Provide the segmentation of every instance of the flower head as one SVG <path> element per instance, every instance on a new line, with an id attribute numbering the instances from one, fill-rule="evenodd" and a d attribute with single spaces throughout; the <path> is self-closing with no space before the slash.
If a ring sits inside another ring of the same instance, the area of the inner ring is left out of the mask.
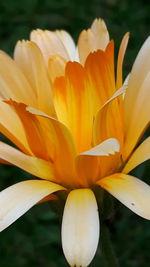
<path id="1" fill-rule="evenodd" d="M 150 39 L 148 38 L 142 47 L 136 59 L 130 74 L 126 81 L 122 83 L 122 64 L 129 37 L 128 32 L 122 40 L 118 56 L 116 78 L 114 68 L 114 42 L 109 40 L 109 36 L 104 20 L 95 20 L 90 29 L 80 34 L 77 49 L 69 34 L 63 30 L 54 32 L 38 30 L 31 32 L 31 41 L 19 41 L 16 46 L 13 60 L 3 52 L 0 53 L 0 131 L 16 145 L 17 149 L 0 141 L 0 158 L 2 163 L 11 163 L 41 179 L 24 181 L 9 187 L 0 193 L 0 230 L 4 229 L 12 223 L 34 205 L 43 199 L 50 200 L 52 193 L 61 190 L 66 190 L 68 194 L 64 211 L 62 226 L 62 241 L 64 253 L 71 266 L 88 266 L 95 254 L 99 238 L 99 220 L 97 203 L 92 189 L 94 185 L 100 186 L 113 195 L 133 211 L 146 219 L 150 219 L 150 211 L 147 204 L 150 200 L 150 187 L 138 179 L 127 174 L 138 165 L 150 158 L 150 137 L 138 146 L 139 142 L 150 121 L 150 107 L 149 103 L 150 91 L 149 87 L 150 81 L 150 62 L 148 57 L 150 50 Z M 101 209 L 99 213 L 101 217 Z"/>

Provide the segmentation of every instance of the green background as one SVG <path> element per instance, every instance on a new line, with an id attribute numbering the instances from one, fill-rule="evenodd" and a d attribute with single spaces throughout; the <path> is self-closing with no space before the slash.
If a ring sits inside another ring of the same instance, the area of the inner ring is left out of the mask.
<path id="1" fill-rule="evenodd" d="M 124 66 L 126 75 L 129 72 L 139 49 L 149 33 L 150 25 L 150 6 L 149 1 L 135 0 L 137 1 L 101 0 L 86 1 L 56 0 L 25 0 L 21 1 L 17 0 L 0 0 L 0 48 L 12 55 L 14 46 L 18 39 L 28 39 L 31 30 L 38 28 L 54 30 L 63 28 L 70 32 L 76 41 L 77 37 L 83 28 L 88 28 L 95 17 L 101 17 L 105 19 L 110 33 L 111 38 L 114 38 L 117 48 L 125 32 L 130 31 L 131 35 Z M 32 209 L 6 230 L 0 234 L 0 267 L 49 267 L 68 266 L 62 253 L 60 237 L 60 231 L 61 221 L 58 215 L 51 210 L 49 204 L 45 203 L 37 206 Z M 134 214 L 114 199 L 114 204 L 116 208 L 113 220 L 109 224 L 110 230 L 115 252 L 121 267 L 150 267 L 150 223 Z M 16 182 L 31 177 L 18 168 L 5 166 L 1 166 L 0 190 Z M 150 184 L 150 167 L 148 163 L 142 165 L 134 170 L 133 174 Z M 99 248 L 97 254 L 90 267 L 101 267 L 105 266 L 105 261 Z"/>

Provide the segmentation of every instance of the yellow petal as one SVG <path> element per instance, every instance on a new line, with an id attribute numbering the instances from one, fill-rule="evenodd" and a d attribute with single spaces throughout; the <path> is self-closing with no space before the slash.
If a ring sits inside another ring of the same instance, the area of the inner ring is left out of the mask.
<path id="1" fill-rule="evenodd" d="M 54 82 L 56 78 L 56 77 L 63 76 L 64 76 L 65 72 L 65 68 L 67 61 L 62 57 L 58 55 L 54 55 L 49 58 L 48 65 L 48 73 L 51 81 Z"/>
<path id="2" fill-rule="evenodd" d="M 150 82 L 150 72 L 149 72 L 140 88 L 135 92 L 135 96 L 132 100 L 132 106 L 130 106 L 130 102 L 128 107 L 126 106 L 130 112 L 130 117 L 128 121 L 126 120 L 125 137 L 125 142 L 124 152 L 123 156 L 125 161 L 126 159 L 132 151 L 144 132 L 148 126 L 150 122 L 150 106 L 149 102 L 150 96 L 150 86 L 149 88 Z M 131 89 L 131 87 L 128 87 L 127 94 Z M 125 96 L 125 100 L 126 100 L 125 104 L 127 104 L 126 95 Z M 126 113 L 125 112 L 125 120 L 126 118 L 127 120 Z M 125 111 L 126 112 L 126 108 Z"/>
<path id="3" fill-rule="evenodd" d="M 95 19 L 91 27 L 91 29 L 85 30 L 82 31 L 79 37 L 78 42 L 78 48 L 80 61 L 83 65 L 87 57 L 90 53 L 99 49 L 104 50 L 105 50 L 106 47 L 109 41 L 109 36 L 105 22 L 101 19 Z"/>
<path id="4" fill-rule="evenodd" d="M 116 173 L 116 174 L 104 178 L 98 181 L 97 184 L 98 184 L 105 189 L 111 194 L 115 197 L 126 206 L 134 212 L 140 216 L 146 219 L 150 219 L 150 209 L 149 205 L 150 201 L 150 186 L 145 183 L 142 181 L 134 177 L 121 173 Z"/>
<path id="5" fill-rule="evenodd" d="M 99 237 L 99 222 L 98 209 L 95 197 L 93 193 L 90 189 L 78 189 L 70 192 L 67 199 L 64 211 L 62 225 L 62 244 L 64 253 L 67 260 L 70 266 L 88 266 L 92 260 L 95 254 L 97 248 Z"/>
<path id="6" fill-rule="evenodd" d="M 54 183 L 53 183 L 46 181 L 32 180 L 28 180 L 30 181 L 24 181 L 11 186 L 1 192 L 0 193 L 0 231 L 2 231 L 10 225 L 26 212 L 38 202 L 42 199 L 50 194 L 59 190 L 64 190 L 64 188 Z"/>
<path id="7" fill-rule="evenodd" d="M 94 156 L 107 156 L 111 154 L 113 155 L 114 154 L 120 150 L 120 145 L 117 139 L 113 138 L 109 138 L 98 145 L 94 147 L 87 151 L 81 153 L 80 155 L 85 155 L 89 156 L 87 155 Z"/>
<path id="8" fill-rule="evenodd" d="M 139 145 L 139 146 L 133 153 L 129 159 L 129 160 L 125 166 L 123 170 L 123 173 L 128 173 L 137 166 L 145 161 L 150 159 L 150 137 L 149 137 L 144 141 L 143 142 L 143 143 Z"/>
<path id="9" fill-rule="evenodd" d="M 69 60 L 69 56 L 67 51 L 63 43 L 56 32 L 54 32 L 46 30 L 44 31 L 39 29 L 31 32 L 30 39 L 38 45 L 41 50 L 46 63 L 47 64 L 50 57 L 56 54 L 60 55 L 61 56 L 67 60 Z"/>
<path id="10" fill-rule="evenodd" d="M 150 119 L 149 117 L 150 111 L 150 107 L 148 99 L 150 98 L 150 92 L 149 88 L 150 78 L 150 64 L 149 56 L 150 52 L 150 36 L 145 42 L 142 47 L 136 59 L 131 72 L 128 83 L 128 89 L 125 95 L 125 104 L 124 102 L 125 108 L 125 125 L 126 137 L 125 158 L 129 155 L 136 144 L 138 140 L 147 126 Z"/>
<path id="11" fill-rule="evenodd" d="M 122 85 L 122 68 L 124 57 L 128 43 L 129 37 L 129 33 L 127 32 L 124 36 L 121 43 L 118 56 L 117 67 L 117 80 L 116 82 L 118 90 Z"/>
<path id="12" fill-rule="evenodd" d="M 0 52 L 0 63 L 1 61 L 0 68 L 0 95 L 5 99 L 9 99 L 11 98 L 16 101 L 26 103 L 24 104 L 30 105 L 34 107 L 36 106 L 36 97 L 34 92 L 32 88 L 29 84 L 25 77 L 15 62 L 8 55 L 1 51 Z"/>
<path id="13" fill-rule="evenodd" d="M 55 177 L 53 171 L 53 167 L 51 163 L 41 159 L 34 157 L 29 156 L 14 148 L 2 142 L 0 142 L 0 159 L 7 161 L 12 164 L 40 178 L 53 181 L 55 180 Z"/>
<path id="14" fill-rule="evenodd" d="M 35 43 L 28 41 L 24 41 L 20 42 L 19 40 L 15 48 L 14 56 L 15 60 L 22 71 L 26 77 L 26 78 L 33 89 L 35 93 L 37 100 L 37 104 L 36 108 L 37 108 L 45 112 L 51 116 L 56 116 L 53 103 L 51 87 L 48 77 L 47 72 L 47 70 L 41 53 L 40 50 Z"/>

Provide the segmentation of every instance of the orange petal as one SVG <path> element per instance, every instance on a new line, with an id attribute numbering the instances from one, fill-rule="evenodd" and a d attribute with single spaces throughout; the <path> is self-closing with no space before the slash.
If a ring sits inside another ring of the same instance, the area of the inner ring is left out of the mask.
<path id="1" fill-rule="evenodd" d="M 32 154 L 32 153 L 27 140 L 24 128 L 21 121 L 19 117 L 12 107 L 5 103 L 0 99 L 0 132 L 4 135 L 14 143 L 23 151 L 28 154 Z M 10 115 L 11 113 L 11 117 Z"/>
<path id="2" fill-rule="evenodd" d="M 47 71 L 44 61 L 44 60 L 40 51 L 40 50 L 35 43 L 28 41 L 24 41 L 20 42 L 19 40 L 15 48 L 14 56 L 15 60 L 26 77 L 26 78 L 30 84 L 34 91 L 37 99 L 37 108 L 45 112 L 51 116 L 56 116 L 56 114 L 54 108 L 51 89 L 51 86 L 48 78 Z"/>
<path id="3" fill-rule="evenodd" d="M 53 167 L 51 163 L 41 159 L 34 157 L 29 156 L 14 148 L 2 142 L 0 142 L 0 158 L 3 160 L 7 161 L 12 164 L 40 178 L 53 181 L 55 180 L 55 177 L 53 171 Z"/>
<path id="4" fill-rule="evenodd" d="M 150 159 L 150 137 L 149 137 L 144 141 L 139 146 L 133 153 L 126 164 L 123 170 L 123 173 L 128 173 L 137 166 L 145 161 Z"/>
<path id="5" fill-rule="evenodd" d="M 77 186 L 78 182 L 75 167 L 75 162 L 74 160 L 76 156 L 76 150 L 73 142 L 72 137 L 68 129 L 63 124 L 51 117 L 46 114 L 35 109 L 29 108 L 30 107 L 27 108 L 29 112 L 36 115 L 39 120 L 45 134 L 45 138 L 47 146 L 48 152 L 52 154 L 52 160 L 54 165 L 55 171 L 57 177 L 57 181 L 62 184 L 64 184 L 70 187 L 71 186 Z"/>
<path id="6" fill-rule="evenodd" d="M 36 97 L 34 92 L 32 88 L 26 79 L 24 75 L 18 67 L 16 63 L 6 54 L 4 52 L 0 51 L 0 63 L 1 61 L 0 68 L 0 95 L 5 99 L 12 99 L 19 102 L 22 102 L 35 107 L 36 105 Z"/>
<path id="7" fill-rule="evenodd" d="M 54 183 L 53 183 L 46 181 L 32 180 L 28 180 L 30 181 L 24 181 L 11 186 L 1 192 L 0 193 L 0 231 L 2 231 L 14 222 L 21 216 L 25 213 L 38 202 L 42 199 L 50 194 L 59 190 L 65 190 L 64 188 Z"/>
<path id="8" fill-rule="evenodd" d="M 116 174 L 104 178 L 98 181 L 97 184 L 98 184 L 105 189 L 111 194 L 115 197 L 126 206 L 134 212 L 140 216 L 146 219 L 150 219 L 150 210 L 149 206 L 150 200 L 150 186 L 145 183 L 142 181 L 134 177 L 120 173 L 116 173 Z"/>
<path id="9" fill-rule="evenodd" d="M 74 138 L 78 151 L 83 151 L 89 148 L 91 144 L 92 127 L 93 119 L 93 107 L 94 105 L 91 101 L 91 107 L 89 104 L 91 100 L 91 92 L 85 84 L 86 79 L 85 72 L 83 68 L 79 63 L 75 62 L 68 62 L 66 68 L 66 72 L 65 77 L 61 77 L 56 79 L 54 86 L 54 99 L 55 107 L 59 120 L 67 126 L 70 130 Z"/>
<path id="10" fill-rule="evenodd" d="M 45 139 L 45 135 L 39 121 L 38 120 L 35 115 L 34 115 L 30 113 L 26 110 L 26 105 L 12 101 L 7 101 L 7 103 L 13 107 L 20 118 L 24 127 L 24 131 L 25 131 L 28 142 L 29 145 L 31 150 L 36 157 L 39 157 L 46 160 L 50 160 L 47 150 Z M 16 131 L 16 135 L 17 137 L 17 133 Z"/>

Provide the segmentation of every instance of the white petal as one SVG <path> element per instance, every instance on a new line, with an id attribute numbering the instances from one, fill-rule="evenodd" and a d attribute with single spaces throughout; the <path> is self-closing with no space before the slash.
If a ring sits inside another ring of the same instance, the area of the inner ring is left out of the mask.
<path id="1" fill-rule="evenodd" d="M 97 248 L 99 237 L 99 220 L 97 203 L 95 197 L 93 193 L 90 189 L 78 189 L 70 192 L 67 199 L 64 211 L 62 225 L 62 244 L 64 253 L 67 260 L 70 265 L 78 267 L 80 266 L 84 267 L 89 265 L 93 258 L 95 254 Z"/>
<path id="2" fill-rule="evenodd" d="M 140 216 L 146 219 L 150 220 L 150 186 L 145 183 L 142 181 L 134 177 L 121 173 L 117 173 L 115 174 L 101 179 L 96 183 L 98 184 L 105 189 L 111 194 L 115 197 L 126 206 L 134 212 Z"/>
<path id="3" fill-rule="evenodd" d="M 26 212 L 33 206 L 42 199 L 52 193 L 59 190 L 64 190 L 64 188 L 54 183 L 53 183 L 46 181 L 34 180 L 30 180 L 28 181 L 24 181 L 11 186 L 1 192 L 0 193 L 0 231 L 4 230 L 6 228 L 15 221 Z"/>
<path id="4" fill-rule="evenodd" d="M 80 154 L 81 155 L 99 156 L 107 156 L 111 154 L 114 155 L 117 151 L 118 153 L 120 149 L 120 145 L 118 140 L 114 138 L 110 138 L 108 139 L 96 146 L 91 149 Z"/>

